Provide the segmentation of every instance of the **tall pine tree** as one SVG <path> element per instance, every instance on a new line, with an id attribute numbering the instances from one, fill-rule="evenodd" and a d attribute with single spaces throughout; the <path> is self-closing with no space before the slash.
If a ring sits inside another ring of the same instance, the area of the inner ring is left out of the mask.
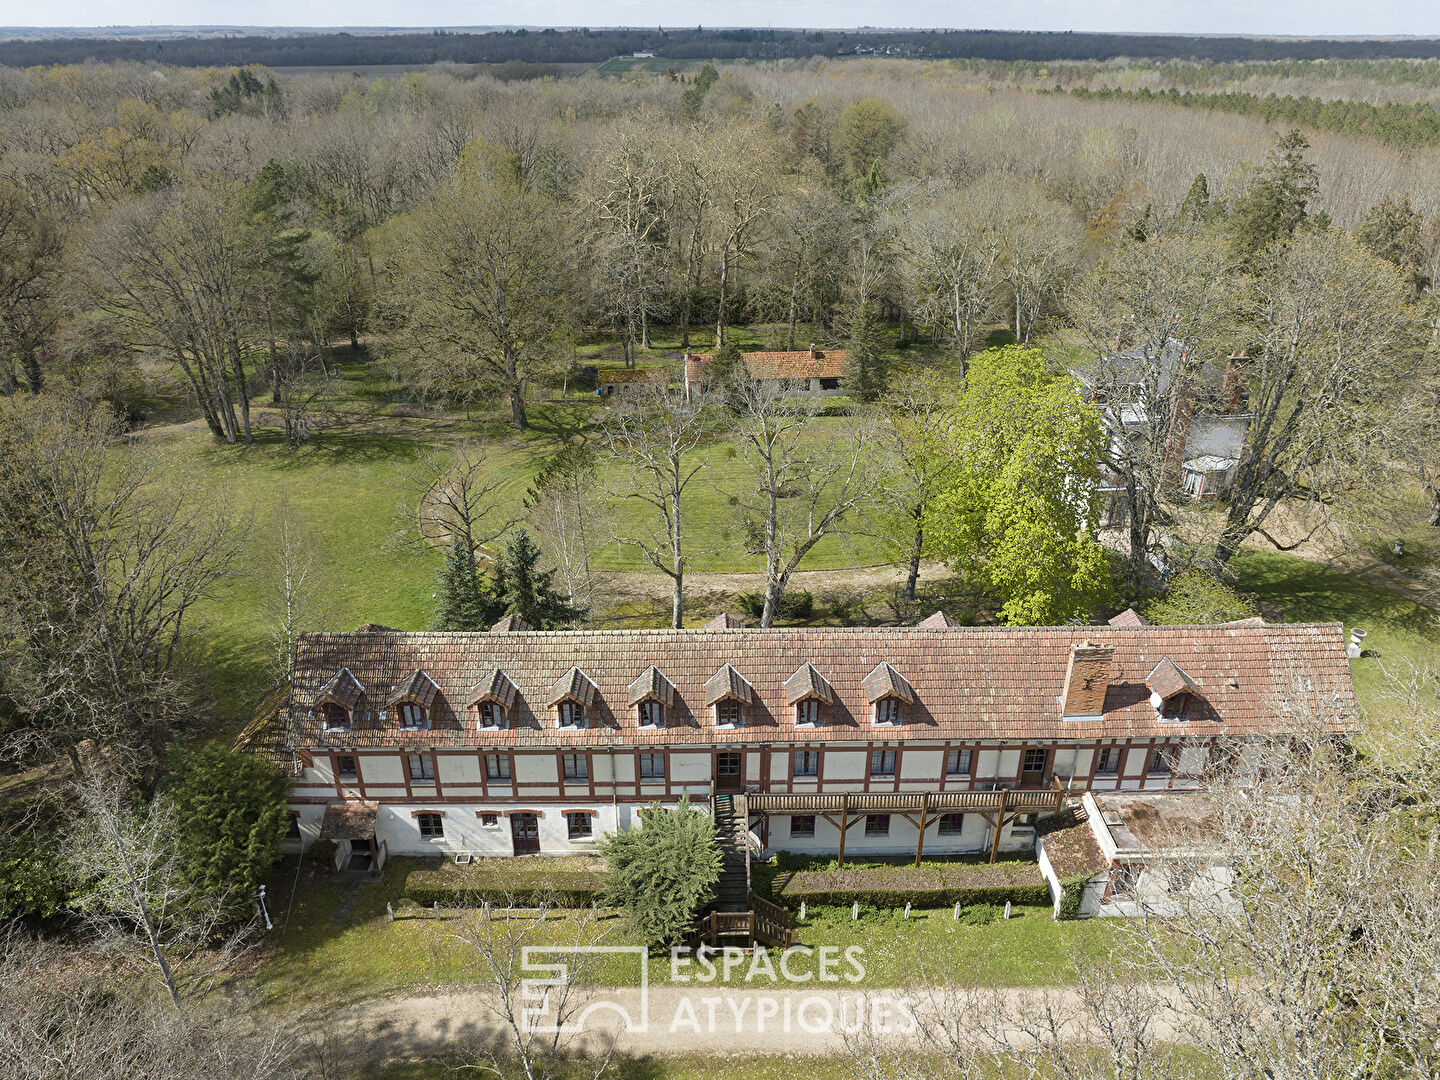
<path id="1" fill-rule="evenodd" d="M 440 573 L 435 605 L 430 626 L 431 630 L 451 632 L 478 632 L 487 630 L 500 616 L 497 602 L 486 582 L 481 579 L 474 552 L 457 532 L 453 540 Z"/>
<path id="2" fill-rule="evenodd" d="M 588 609 L 574 604 L 552 586 L 555 570 L 541 571 L 538 567 L 541 551 L 524 528 L 520 528 L 508 536 L 497 564 L 493 591 L 498 611 L 496 618 L 513 614 L 538 630 L 551 630 L 569 627 L 584 617 Z"/>
<path id="3" fill-rule="evenodd" d="M 888 363 L 881 346 L 879 325 L 869 301 L 864 301 L 859 305 L 851 325 L 843 374 L 844 387 L 850 396 L 864 402 L 874 402 L 885 391 L 888 381 Z"/>

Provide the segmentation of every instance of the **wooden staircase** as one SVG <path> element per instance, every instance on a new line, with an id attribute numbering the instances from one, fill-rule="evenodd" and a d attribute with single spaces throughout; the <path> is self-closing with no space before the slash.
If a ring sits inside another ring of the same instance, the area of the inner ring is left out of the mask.
<path id="1" fill-rule="evenodd" d="M 750 875 L 747 798 L 744 793 L 717 793 L 713 797 L 714 824 L 723 859 L 717 890 L 716 910 L 726 913 L 749 911 Z"/>

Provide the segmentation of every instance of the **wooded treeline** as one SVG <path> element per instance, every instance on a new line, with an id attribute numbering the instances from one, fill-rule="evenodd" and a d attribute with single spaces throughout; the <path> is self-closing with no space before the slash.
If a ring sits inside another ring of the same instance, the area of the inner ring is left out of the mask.
<path id="1" fill-rule="evenodd" d="M 696 27 L 692 29 L 523 29 L 476 33 L 444 31 L 371 35 L 347 33 L 233 37 L 17 40 L 0 43 L 0 65 L 27 66 L 86 62 L 149 61 L 188 66 L 262 64 L 268 66 L 316 66 L 504 62 L 596 62 L 642 50 L 677 59 L 775 59 L 854 54 L 858 51 L 939 58 L 1047 61 L 1103 60 L 1118 57 L 1234 62 L 1284 60 L 1427 58 L 1440 56 L 1440 39 L 1319 39 L 964 30 L 844 31 Z"/>

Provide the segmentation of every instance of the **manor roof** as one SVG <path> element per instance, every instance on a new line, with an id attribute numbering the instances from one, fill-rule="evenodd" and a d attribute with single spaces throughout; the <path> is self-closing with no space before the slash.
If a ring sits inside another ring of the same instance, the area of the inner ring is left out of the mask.
<path id="1" fill-rule="evenodd" d="M 799 742 L 869 740 L 876 668 L 883 664 L 890 685 L 910 688 L 901 724 L 884 729 L 886 741 L 1214 737 L 1262 733 L 1286 727 L 1286 703 L 1321 711 L 1335 727 L 1353 728 L 1357 713 L 1340 624 L 1239 624 L 1218 626 L 942 627 L 527 631 L 457 634 L 370 631 L 300 635 L 288 714 L 289 746 L 460 746 L 712 744 L 718 741 Z M 422 669 L 438 688 L 423 732 L 403 731 L 367 706 L 347 731 L 325 731 L 312 706 L 342 670 L 368 689 L 369 702 L 383 702 L 394 686 Z M 1101 713 L 1090 720 L 1062 719 L 1059 703 L 1073 649 L 1082 640 L 1113 651 Z M 1146 679 L 1163 660 L 1183 671 L 1197 695 L 1185 722 L 1163 721 L 1150 704 Z M 471 707 L 475 685 L 499 668 L 515 688 L 504 728 L 479 731 Z M 729 664 L 749 692 L 743 731 L 716 732 L 713 679 Z M 672 688 L 664 727 L 639 728 L 632 687 L 653 667 Z M 573 697 L 586 702 L 586 727 L 556 730 L 555 701 Z M 814 696 L 823 700 L 820 727 L 796 727 L 793 703 Z"/>

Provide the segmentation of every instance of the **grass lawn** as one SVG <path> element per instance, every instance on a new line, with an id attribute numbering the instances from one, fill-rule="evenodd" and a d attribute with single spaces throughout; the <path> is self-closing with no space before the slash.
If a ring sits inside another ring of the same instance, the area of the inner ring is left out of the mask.
<path id="1" fill-rule="evenodd" d="M 1341 621 L 1347 630 L 1355 626 L 1367 630 L 1366 656 L 1350 663 L 1360 705 L 1373 720 L 1385 716 L 1385 667 L 1396 668 L 1408 662 L 1433 665 L 1440 657 L 1440 615 L 1385 588 L 1299 558 L 1275 552 L 1244 551 L 1231 564 L 1243 590 L 1255 595 L 1266 607 L 1279 613 L 1287 621 Z"/>
<path id="2" fill-rule="evenodd" d="M 781 1054 L 724 1056 L 720 1055 L 633 1056 L 621 1054 L 614 1059 L 608 1075 L 625 1080 L 796 1080 L 797 1075 L 808 1080 L 856 1080 L 862 1075 L 854 1063 L 847 1058 Z M 417 1061 L 388 1067 L 370 1074 L 371 1080 L 451 1080 L 458 1075 L 451 1066 L 443 1062 Z M 576 1076 L 589 1076 L 583 1068 L 576 1071 Z"/>
<path id="3" fill-rule="evenodd" d="M 352 883 L 304 870 L 292 909 L 287 912 L 293 867 L 281 873 L 272 890 L 276 928 L 267 938 L 267 953 L 255 977 L 258 990 L 276 1004 L 338 1004 L 413 988 L 473 982 L 477 972 L 464 943 L 456 939 L 460 920 L 417 917 L 387 919 L 386 902 L 401 903 L 405 876 L 419 862 L 395 858 L 377 883 Z M 1016 908 L 1011 920 L 976 926 L 953 920 L 950 909 L 914 911 L 908 921 L 900 913 L 867 913 L 853 922 L 848 908 L 818 908 L 797 929 L 802 944 L 862 948 L 863 987 L 905 985 L 923 958 L 945 956 L 951 965 L 997 985 L 1043 985 L 1070 982 L 1079 950 L 1105 947 L 1115 928 L 1100 920 L 1056 923 L 1047 908 Z M 636 985 L 639 972 L 629 957 L 621 957 L 596 971 L 605 985 Z M 531 943 L 566 941 L 572 914 L 552 912 Z M 621 915 L 601 913 L 607 944 L 635 944 Z M 664 953 L 650 958 L 649 979 L 655 984 L 671 982 L 670 957 Z M 743 965 L 731 978 L 738 984 L 746 971 Z M 349 911 L 337 922 L 336 911 Z"/>

